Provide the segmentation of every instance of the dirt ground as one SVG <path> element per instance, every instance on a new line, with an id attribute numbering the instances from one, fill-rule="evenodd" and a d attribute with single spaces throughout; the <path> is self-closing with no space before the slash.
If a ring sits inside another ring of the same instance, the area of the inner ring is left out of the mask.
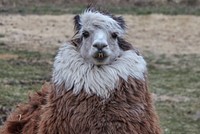
<path id="1" fill-rule="evenodd" d="M 159 15 L 155 14 L 153 15 L 141 16 L 123 15 L 127 23 L 127 32 L 126 39 L 130 42 L 137 48 L 142 52 L 146 51 L 150 51 L 156 54 L 177 54 L 200 53 L 200 17 L 196 16 L 187 16 L 183 15 L 179 16 L 171 16 Z M 0 42 L 3 42 L 11 48 L 15 48 L 28 50 L 33 51 L 51 52 L 54 53 L 56 48 L 64 42 L 70 39 L 73 35 L 73 15 L 61 15 L 57 16 L 49 15 L 0 15 Z"/>

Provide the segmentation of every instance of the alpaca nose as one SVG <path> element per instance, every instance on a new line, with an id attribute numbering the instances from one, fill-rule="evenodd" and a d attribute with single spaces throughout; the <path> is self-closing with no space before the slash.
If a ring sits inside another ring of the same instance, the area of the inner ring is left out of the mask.
<path id="1" fill-rule="evenodd" d="M 106 44 L 98 43 L 97 43 L 92 46 L 98 49 L 99 50 L 101 50 L 109 45 Z"/>

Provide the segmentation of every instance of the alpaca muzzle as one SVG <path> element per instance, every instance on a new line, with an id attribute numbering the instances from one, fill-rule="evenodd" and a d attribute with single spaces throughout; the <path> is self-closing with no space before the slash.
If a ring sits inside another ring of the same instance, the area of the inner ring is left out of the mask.
<path id="1" fill-rule="evenodd" d="M 101 51 L 97 51 L 94 55 L 93 58 L 98 61 L 104 61 L 108 56 L 106 53 L 106 52 L 99 50 Z"/>

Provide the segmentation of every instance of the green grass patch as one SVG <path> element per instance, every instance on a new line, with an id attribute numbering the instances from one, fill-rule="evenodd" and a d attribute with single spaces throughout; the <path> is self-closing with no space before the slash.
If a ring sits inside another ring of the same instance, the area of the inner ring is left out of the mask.
<path id="1" fill-rule="evenodd" d="M 198 7 L 194 7 L 178 6 L 147 6 L 143 7 L 126 7 L 128 8 L 121 7 L 117 7 L 115 8 L 111 7 L 109 8 L 111 12 L 113 12 L 119 14 L 130 14 L 141 15 L 156 14 L 154 13 L 158 14 L 175 15 L 189 14 L 190 15 L 200 15 L 200 8 Z"/>
<path id="2" fill-rule="evenodd" d="M 10 50 L 3 47 L 0 47 L 0 56 L 4 54 L 13 54 L 18 56 L 17 59 L 1 59 L 0 57 L 0 106 L 4 106 L 11 107 L 15 106 L 16 104 L 20 102 L 24 102 L 27 98 L 27 93 L 31 91 L 39 90 L 44 82 L 50 80 L 51 72 L 52 65 L 51 64 L 53 59 L 53 55 L 36 52 L 31 52 L 14 50 Z"/>
<path id="3" fill-rule="evenodd" d="M 192 6 L 175 5 L 171 5 L 151 6 L 133 6 L 125 7 L 121 6 L 115 7 L 111 6 L 107 5 L 109 6 L 104 6 L 103 9 L 107 9 L 106 10 L 116 14 L 126 14 L 143 15 L 154 14 L 152 13 L 171 15 L 180 15 L 184 14 L 191 15 L 200 15 L 200 7 Z M 52 5 L 46 5 L 42 6 L 33 6 L 9 8 L 1 8 L 0 10 L 0 14 L 17 14 L 15 13 L 24 14 L 51 14 L 55 15 L 66 14 L 74 14 L 81 13 L 87 7 L 82 5 L 70 6 L 62 5 L 64 6 Z"/>
<path id="4" fill-rule="evenodd" d="M 199 120 L 195 120 L 193 119 L 193 115 L 194 115 L 196 110 L 199 110 L 198 102 L 196 101 L 190 101 L 188 102 L 181 102 L 177 103 L 171 102 L 157 102 L 156 105 L 157 111 L 158 111 L 161 122 L 162 128 L 165 134 L 198 134 L 199 132 L 200 126 L 199 128 L 200 122 Z"/>
<path id="5" fill-rule="evenodd" d="M 159 96 L 166 95 L 173 98 L 178 101 L 169 100 L 165 101 L 156 101 L 156 108 L 160 117 L 161 123 L 163 129 L 165 134 L 198 134 L 200 129 L 200 116 L 196 121 L 194 118 L 196 112 L 200 111 L 200 102 L 199 104 L 200 94 L 199 90 L 200 88 L 200 55 L 193 54 L 185 55 L 176 55 L 168 57 L 164 55 L 154 55 L 151 53 L 146 54 L 146 59 L 148 63 L 149 71 L 149 79 L 150 87 L 151 91 L 155 93 Z M 184 101 L 176 96 L 186 98 L 188 99 Z"/>
<path id="6" fill-rule="evenodd" d="M 50 5 L 47 5 L 43 6 L 36 6 L 22 7 L 8 8 L 4 8 L 0 9 L 0 14 L 37 14 L 42 15 L 46 14 L 55 15 L 59 15 L 68 13 L 73 14 L 79 13 L 83 11 L 84 11 L 85 7 L 84 6 L 70 7 L 58 6 Z"/>

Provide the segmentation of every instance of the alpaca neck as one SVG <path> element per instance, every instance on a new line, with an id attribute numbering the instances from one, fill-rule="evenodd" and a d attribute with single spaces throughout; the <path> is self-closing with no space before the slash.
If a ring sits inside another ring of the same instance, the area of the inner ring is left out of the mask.
<path id="1" fill-rule="evenodd" d="M 126 51 L 123 52 L 121 57 L 117 58 L 112 64 L 108 65 L 103 65 L 99 67 L 85 62 L 78 51 L 77 51 L 76 47 L 68 43 L 59 49 L 59 51 L 55 59 L 54 65 L 53 76 L 53 83 L 58 87 L 63 84 L 65 90 L 73 90 L 73 93 L 76 94 L 83 90 L 87 93 L 90 94 L 96 94 L 96 95 L 104 98 L 108 98 L 109 97 L 111 92 L 118 86 L 119 80 L 121 78 L 127 81 L 129 76 L 130 77 L 140 80 L 144 80 L 144 74 L 146 71 L 146 63 L 143 58 L 143 57 L 136 54 L 134 50 L 130 50 Z M 58 92 L 62 92 L 63 88 L 57 88 Z"/>

